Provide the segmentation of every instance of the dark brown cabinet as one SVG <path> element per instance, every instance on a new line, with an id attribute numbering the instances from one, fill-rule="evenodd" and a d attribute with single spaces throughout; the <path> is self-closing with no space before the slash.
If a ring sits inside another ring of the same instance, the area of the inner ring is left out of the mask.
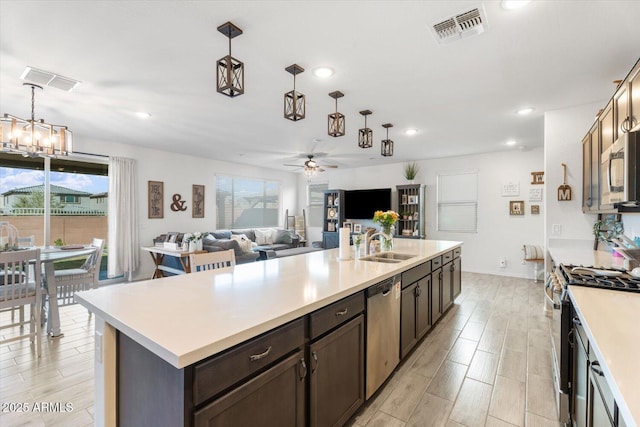
<path id="1" fill-rule="evenodd" d="M 410 184 L 406 185 L 400 185 L 396 186 L 397 192 L 397 212 L 400 216 L 396 226 L 396 237 L 407 238 L 422 238 L 424 234 L 424 220 L 423 216 L 424 208 L 424 187 L 420 184 Z"/>
<path id="2" fill-rule="evenodd" d="M 461 270 L 461 259 L 459 256 L 453 259 L 452 266 L 452 279 L 453 299 L 457 298 L 461 292 L 462 279 Z"/>
<path id="3" fill-rule="evenodd" d="M 590 212 L 599 210 L 599 179 L 600 149 L 599 144 L 600 140 L 599 135 L 599 125 L 597 120 L 582 141 L 583 157 L 583 179 L 582 208 L 583 212 Z"/>
<path id="4" fill-rule="evenodd" d="M 451 306 L 453 302 L 452 285 L 452 261 L 442 267 L 441 273 L 439 276 L 440 284 L 440 288 L 442 303 L 442 313 L 446 312 L 447 309 Z"/>
<path id="5" fill-rule="evenodd" d="M 337 248 L 339 245 L 339 239 L 338 235 L 339 229 L 345 220 L 343 207 L 345 201 L 344 194 L 344 190 L 337 190 L 327 190 L 324 194 L 323 231 L 323 247 L 326 249 Z"/>
<path id="6" fill-rule="evenodd" d="M 422 273 L 427 275 L 405 286 L 406 280 L 411 280 L 406 273 L 403 276 L 401 302 L 401 315 L 400 356 L 402 358 L 407 355 L 416 344 L 429 330 L 431 326 L 430 305 L 431 307 L 430 292 L 431 285 L 430 262 L 429 265 L 419 266 L 413 269 L 421 269 Z"/>
<path id="7" fill-rule="evenodd" d="M 302 351 L 298 351 L 258 376 L 212 402 L 194 413 L 194 427 L 217 426 L 254 426 L 261 425 L 301 427 L 305 425 L 305 397 L 304 378 L 306 370 Z"/>
<path id="8" fill-rule="evenodd" d="M 310 426 L 314 427 L 329 426 L 342 426 L 364 402 L 364 315 L 360 313 L 357 317 L 313 343 L 309 345 L 309 406 Z M 258 425 L 256 424 L 237 424 L 241 425 Z"/>
<path id="9" fill-rule="evenodd" d="M 640 60 L 635 66 L 628 78 L 629 82 L 629 118 L 627 126 L 632 130 L 640 130 Z"/>

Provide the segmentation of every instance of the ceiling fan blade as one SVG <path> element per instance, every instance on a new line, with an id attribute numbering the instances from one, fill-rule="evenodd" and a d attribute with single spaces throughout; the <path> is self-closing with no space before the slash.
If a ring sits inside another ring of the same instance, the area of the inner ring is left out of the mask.
<path id="1" fill-rule="evenodd" d="M 288 164 L 283 164 L 283 166 L 298 167 L 298 168 L 303 167 L 304 167 L 304 165 L 300 165 Z"/>
<path id="2" fill-rule="evenodd" d="M 338 168 L 338 166 L 336 165 L 322 165 L 322 167 L 327 168 Z"/>

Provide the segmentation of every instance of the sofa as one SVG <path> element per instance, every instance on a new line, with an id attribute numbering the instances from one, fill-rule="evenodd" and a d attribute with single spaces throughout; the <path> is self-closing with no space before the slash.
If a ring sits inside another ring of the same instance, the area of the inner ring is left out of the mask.
<path id="1" fill-rule="evenodd" d="M 293 231 L 275 227 L 266 227 L 264 228 L 238 229 L 226 230 L 218 230 L 210 232 L 203 239 L 203 249 L 209 252 L 222 251 L 230 249 L 234 250 L 237 265 L 258 260 L 260 256 L 260 251 L 277 251 L 285 249 L 289 249 L 298 247 L 301 239 Z M 176 257 L 164 257 L 162 264 L 173 268 L 182 269 L 182 266 Z M 163 236 L 158 236 L 153 242 L 164 241 Z M 180 233 L 177 238 L 177 242 L 180 243 L 184 234 Z"/>

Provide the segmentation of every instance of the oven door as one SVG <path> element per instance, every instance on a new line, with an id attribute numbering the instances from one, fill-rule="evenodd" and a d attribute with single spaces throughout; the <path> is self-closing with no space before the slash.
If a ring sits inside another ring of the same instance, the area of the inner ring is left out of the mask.
<path id="1" fill-rule="evenodd" d="M 571 375 L 571 348 L 569 344 L 571 327 L 571 307 L 566 294 L 566 287 L 561 296 L 553 292 L 553 273 L 551 273 L 545 284 L 545 295 L 547 302 L 545 306 L 551 318 L 552 354 L 552 367 L 553 381 L 559 421 L 564 424 L 569 424 L 570 420 L 569 409 L 569 383 Z"/>

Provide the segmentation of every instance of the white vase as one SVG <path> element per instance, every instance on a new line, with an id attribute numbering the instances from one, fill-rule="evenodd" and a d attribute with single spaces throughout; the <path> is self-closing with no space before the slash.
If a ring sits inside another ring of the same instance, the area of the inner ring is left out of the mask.
<path id="1" fill-rule="evenodd" d="M 199 241 L 198 239 L 196 246 L 196 250 L 201 251 L 203 250 L 203 241 L 201 238 Z"/>
<path id="2" fill-rule="evenodd" d="M 196 242 L 194 241 L 190 241 L 189 244 L 189 252 L 193 252 L 196 251 Z"/>

